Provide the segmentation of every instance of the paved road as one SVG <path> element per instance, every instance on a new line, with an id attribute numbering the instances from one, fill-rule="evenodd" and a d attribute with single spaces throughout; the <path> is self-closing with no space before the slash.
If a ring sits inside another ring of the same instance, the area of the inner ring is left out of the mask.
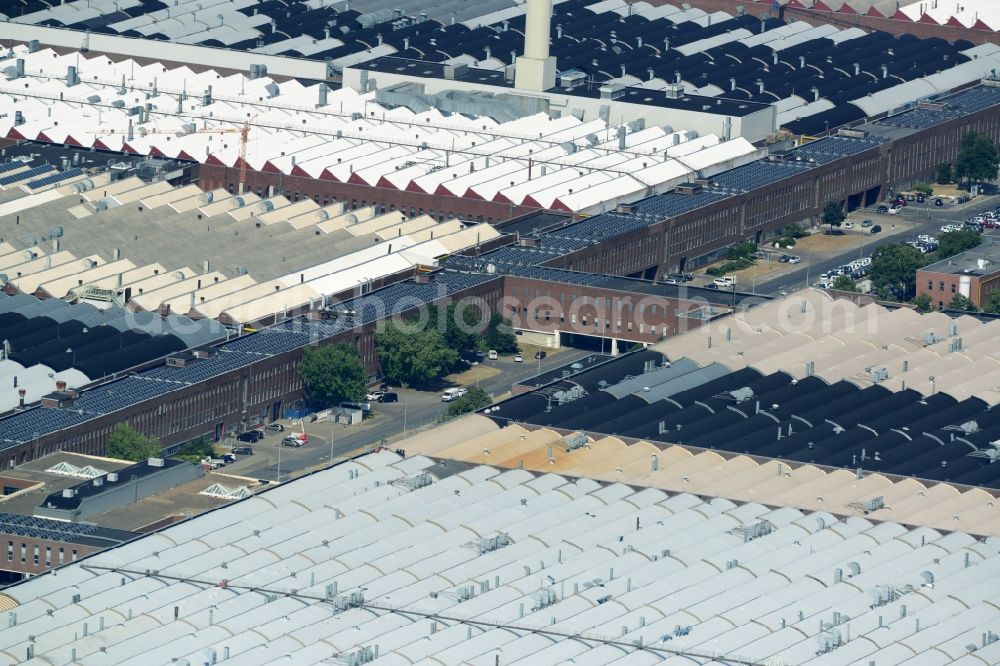
<path id="1" fill-rule="evenodd" d="M 377 405 L 374 416 L 365 420 L 362 425 L 352 426 L 323 422 L 303 424 L 310 443 L 300 448 L 280 447 L 281 436 L 289 433 L 270 433 L 254 446 L 255 455 L 241 457 L 237 462 L 224 468 L 223 472 L 260 479 L 274 480 L 278 478 L 279 460 L 282 479 L 286 479 L 289 472 L 313 468 L 350 455 L 358 450 L 374 446 L 385 440 L 389 441 L 406 431 L 418 429 L 438 421 L 448 405 L 440 400 L 440 391 L 424 392 L 407 389 L 398 389 L 400 403 Z M 484 366 L 501 369 L 499 374 L 481 379 L 478 386 L 495 397 L 510 391 L 511 385 L 529 379 L 537 374 L 568 365 L 594 352 L 567 349 L 541 360 L 528 359 L 523 363 L 515 363 L 509 358 L 484 362 Z M 298 429 L 299 425 L 283 421 L 289 431 Z"/>
<path id="2" fill-rule="evenodd" d="M 863 255 L 870 256 L 876 247 L 913 240 L 919 235 L 926 234 L 936 236 L 940 234 L 940 226 L 949 223 L 962 224 L 966 218 L 995 207 L 1000 203 L 1000 197 L 979 197 L 965 204 L 940 207 L 910 204 L 897 216 L 876 214 L 872 211 L 854 213 L 851 218 L 870 219 L 882 226 L 884 233 L 877 235 L 864 235 Z M 858 258 L 861 253 L 861 235 L 858 233 L 859 247 L 819 261 L 803 257 L 803 262 L 794 270 L 767 280 L 757 280 L 755 293 L 775 295 L 809 286 L 817 282 L 821 274 Z M 893 223 L 897 229 L 892 230 Z"/>

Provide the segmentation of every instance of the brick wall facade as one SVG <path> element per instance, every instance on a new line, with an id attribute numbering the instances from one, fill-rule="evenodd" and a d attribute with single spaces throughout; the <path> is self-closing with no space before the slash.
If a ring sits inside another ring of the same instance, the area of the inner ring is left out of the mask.
<path id="1" fill-rule="evenodd" d="M 965 276 L 958 274 L 922 270 L 918 270 L 916 280 L 916 294 L 925 294 L 929 296 L 934 307 L 947 307 L 955 296 L 961 292 L 961 282 L 963 277 L 968 278 L 969 282 L 969 289 L 968 298 L 979 308 L 983 308 L 988 304 L 991 291 L 1000 289 L 1000 272 L 982 276 L 973 275 Z"/>
<path id="2" fill-rule="evenodd" d="M 53 540 L 41 539 L 0 532 L 0 570 L 23 574 L 37 575 L 59 565 L 71 562 L 101 550 L 99 547 Z"/>
<path id="3" fill-rule="evenodd" d="M 266 197 L 273 187 L 274 194 L 282 194 L 292 202 L 309 197 L 322 206 L 338 201 L 345 202 L 351 210 L 372 205 L 382 212 L 399 210 L 410 217 L 428 214 L 442 221 L 457 218 L 481 222 L 501 222 L 539 209 L 485 200 L 408 191 L 385 187 L 379 187 L 276 173 L 247 170 L 245 190 Z M 206 190 L 222 188 L 234 193 L 238 191 L 239 169 L 215 164 L 202 164 L 199 169 L 199 186 Z"/>

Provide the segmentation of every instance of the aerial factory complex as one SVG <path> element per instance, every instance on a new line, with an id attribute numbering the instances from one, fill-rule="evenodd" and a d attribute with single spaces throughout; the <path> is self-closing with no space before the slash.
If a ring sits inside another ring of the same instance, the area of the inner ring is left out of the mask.
<path id="1" fill-rule="evenodd" d="M 1000 664 L 1000 295 L 1000 10 L 994 2 L 827 1 L 423 0 L 0 0 L 0 663 L 38 665 L 558 665 L 975 666 Z"/>

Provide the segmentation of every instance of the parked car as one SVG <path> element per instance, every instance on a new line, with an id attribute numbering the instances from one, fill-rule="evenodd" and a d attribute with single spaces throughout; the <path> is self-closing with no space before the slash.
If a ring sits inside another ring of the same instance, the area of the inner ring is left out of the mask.
<path id="1" fill-rule="evenodd" d="M 919 203 L 924 203 L 925 201 L 925 196 L 922 194 L 918 194 L 916 197 L 916 202 Z"/>
<path id="2" fill-rule="evenodd" d="M 303 446 L 303 441 L 295 436 L 288 436 L 283 438 L 281 443 L 283 447 L 284 446 L 294 447 L 297 448 Z"/>
<path id="3" fill-rule="evenodd" d="M 693 274 L 687 273 L 672 273 L 667 276 L 668 279 L 676 280 L 679 282 L 687 282 L 693 280 L 694 278 Z"/>
<path id="4" fill-rule="evenodd" d="M 895 206 L 900 207 L 905 207 L 907 204 L 907 199 L 901 196 L 897 196 L 892 202 Z"/>
<path id="5" fill-rule="evenodd" d="M 255 443 L 264 438 L 264 432 L 257 430 L 251 430 L 242 433 L 237 436 L 237 440 L 242 442 Z"/>
<path id="6" fill-rule="evenodd" d="M 387 383 L 381 383 L 378 390 L 385 392 L 391 390 L 391 386 Z"/>
<path id="7" fill-rule="evenodd" d="M 851 221 L 847 221 L 843 223 L 843 227 L 846 229 L 853 229 L 855 225 Z"/>
<path id="8" fill-rule="evenodd" d="M 723 276 L 714 278 L 713 283 L 716 287 L 724 287 L 726 288 L 734 286 L 736 283 L 736 278 L 732 276 Z"/>
<path id="9" fill-rule="evenodd" d="M 394 392 L 383 392 L 380 396 L 377 401 L 380 403 L 399 403 L 398 393 Z"/>
<path id="10" fill-rule="evenodd" d="M 663 284 L 670 285 L 680 285 L 683 283 L 673 278 L 668 278 L 664 280 L 663 279 Z"/>
<path id="11" fill-rule="evenodd" d="M 236 462 L 237 458 L 233 453 L 222 454 L 221 459 L 225 461 L 227 464 Z"/>
<path id="12" fill-rule="evenodd" d="M 513 361 L 517 363 L 523 362 L 523 354 L 519 352 L 514 355 Z"/>
<path id="13" fill-rule="evenodd" d="M 870 227 L 873 225 L 873 221 L 870 219 L 866 219 L 862 221 L 861 226 L 861 227 L 865 228 Z"/>
<path id="14" fill-rule="evenodd" d="M 545 358 L 546 356 L 546 352 L 544 351 L 537 351 L 534 356 L 534 358 L 540 360 Z"/>
<path id="15" fill-rule="evenodd" d="M 788 263 L 793 264 L 797 264 L 801 262 L 801 257 L 800 257 L 796 255 L 790 255 L 788 259 Z"/>
<path id="16" fill-rule="evenodd" d="M 790 260 L 790 255 L 781 255 L 778 260 L 781 263 L 788 263 Z"/>
<path id="17" fill-rule="evenodd" d="M 879 225 L 873 225 L 869 230 L 871 234 L 877 234 L 881 232 L 883 228 Z"/>
<path id="18" fill-rule="evenodd" d="M 488 353 L 488 359 L 491 360 L 497 360 L 498 358 L 498 352 L 495 350 L 489 350 Z"/>
<path id="19" fill-rule="evenodd" d="M 893 207 L 889 209 L 888 210 L 888 214 L 892 215 L 896 215 L 903 209 L 900 207 Z"/>
<path id="20" fill-rule="evenodd" d="M 889 212 L 889 206 L 885 205 L 879 205 L 876 210 L 876 212 L 881 214 L 885 214 Z"/>
<path id="21" fill-rule="evenodd" d="M 944 203 L 942 198 L 935 198 L 934 203 L 934 205 L 939 207 L 943 206 Z"/>
<path id="22" fill-rule="evenodd" d="M 253 455 L 253 448 L 248 445 L 240 445 L 232 448 L 231 453 L 237 455 Z"/>
<path id="23" fill-rule="evenodd" d="M 476 350 L 467 350 L 460 353 L 460 358 L 468 364 L 471 365 L 476 365 L 484 360 L 485 356 L 483 352 Z"/>
<path id="24" fill-rule="evenodd" d="M 373 401 L 378 402 L 384 393 L 383 391 L 373 391 L 365 394 L 365 399 L 368 401 Z"/>
<path id="25" fill-rule="evenodd" d="M 282 424 L 278 423 L 271 423 L 266 426 L 266 430 L 272 432 L 283 432 L 285 428 Z"/>
<path id="26" fill-rule="evenodd" d="M 457 399 L 463 396 L 467 393 L 467 389 L 459 387 L 446 389 L 442 394 L 442 402 L 449 402 Z"/>

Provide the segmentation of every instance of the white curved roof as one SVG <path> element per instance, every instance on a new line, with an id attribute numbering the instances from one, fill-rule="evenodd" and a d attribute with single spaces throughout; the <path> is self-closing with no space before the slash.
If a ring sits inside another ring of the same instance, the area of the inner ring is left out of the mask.
<path id="1" fill-rule="evenodd" d="M 67 663 L 74 652 L 81 663 L 138 665 L 231 660 L 243 664 L 328 664 L 333 653 L 348 661 L 368 647 L 379 663 L 494 664 L 498 655 L 511 664 L 715 664 L 734 657 L 809 664 L 834 629 L 846 640 L 815 663 L 846 664 L 940 652 L 959 660 L 965 653 L 961 640 L 973 641 L 1000 617 L 1000 543 L 858 519 L 835 521 L 830 515 L 713 500 L 519 470 L 474 467 L 411 491 L 403 480 L 433 467 L 431 459 L 380 452 L 282 485 L 247 499 L 6 589 L 17 602 L 17 625 L 0 627 L 0 653 L 25 655 L 30 636 L 38 663 Z M 772 523 L 772 532 L 748 541 L 732 528 L 762 520 Z M 897 597 L 874 606 L 872 591 L 884 581 L 894 582 Z M 860 574 L 835 583 L 833 570 L 857 562 Z M 361 607 L 339 609 L 325 598 L 333 594 L 343 604 L 353 593 Z M 512 538 L 494 548 L 479 538 L 504 534 Z M 927 570 L 935 571 L 933 587 L 923 586 Z"/>

